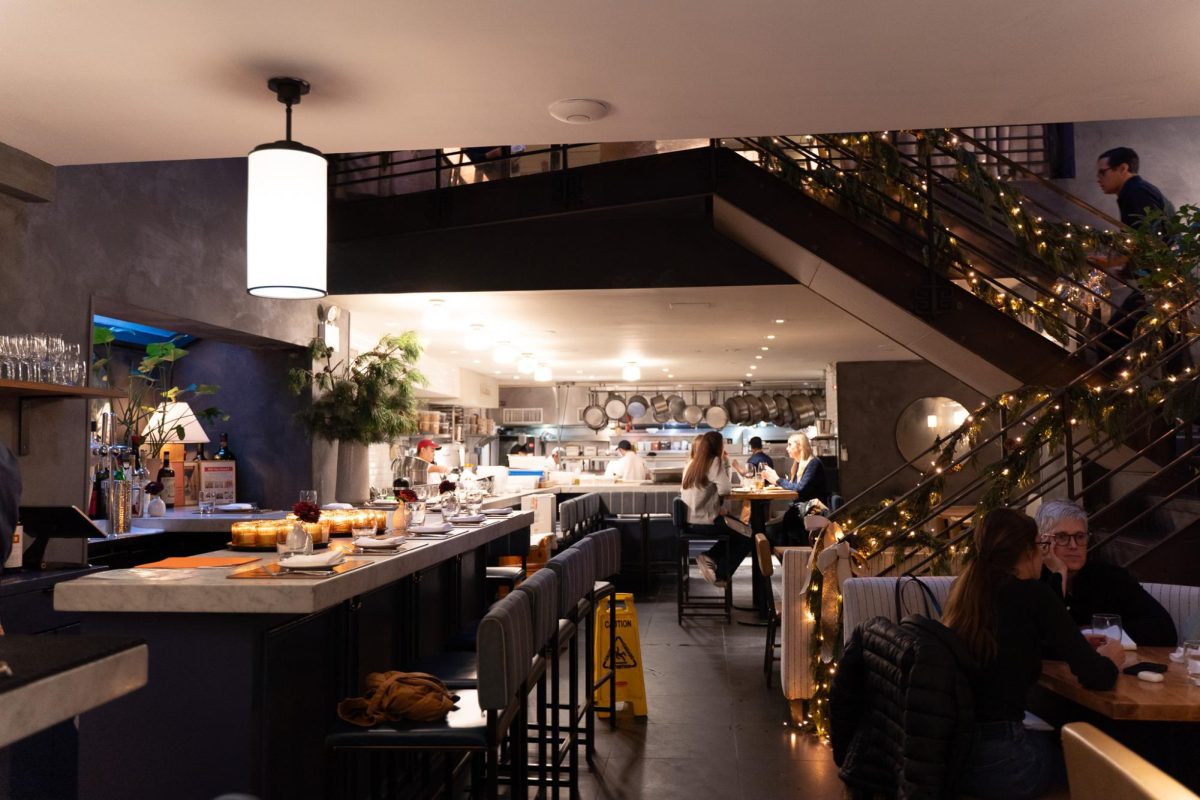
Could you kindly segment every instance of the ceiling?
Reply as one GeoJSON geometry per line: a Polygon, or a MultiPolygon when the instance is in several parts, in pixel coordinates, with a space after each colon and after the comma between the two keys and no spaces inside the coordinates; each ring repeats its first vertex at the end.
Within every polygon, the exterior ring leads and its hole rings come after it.
{"type": "Polygon", "coordinates": [[[532,142],[618,141],[752,134],[1200,115],[1200,48],[1194,47],[1200,6],[1190,0],[1161,0],[1148,14],[1116,0],[1019,0],[985,5],[948,0],[810,2],[805,0],[745,0],[741,2],[529,0],[522,3],[368,0],[340,4],[275,0],[106,0],[8,0],[0,9],[0,141],[55,164],[233,157],[282,135],[282,109],[264,87],[267,76],[289,73],[310,80],[315,89],[296,111],[295,138],[328,152],[532,142]],[[591,126],[566,126],[547,115],[548,104],[568,97],[595,97],[611,103],[612,115],[591,126]]]}
{"type": "Polygon", "coordinates": [[[877,331],[825,301],[804,286],[796,285],[654,289],[336,296],[330,300],[351,310],[351,345],[365,351],[384,333],[415,329],[425,338],[427,353],[435,359],[493,376],[503,385],[534,385],[534,381],[511,366],[493,364],[491,349],[472,353],[464,347],[465,330],[472,324],[483,324],[494,339],[504,339],[553,368],[553,381],[621,382],[622,368],[632,360],[642,368],[642,383],[662,386],[735,380],[784,381],[821,377],[828,362],[910,359],[916,357],[877,331]],[[430,311],[433,298],[446,301],[440,321],[430,311]]]}

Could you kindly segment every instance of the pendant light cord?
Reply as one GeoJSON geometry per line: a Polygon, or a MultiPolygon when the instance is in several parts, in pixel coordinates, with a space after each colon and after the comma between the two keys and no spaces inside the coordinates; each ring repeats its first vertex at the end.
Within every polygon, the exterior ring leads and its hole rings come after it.
{"type": "Polygon", "coordinates": [[[292,139],[292,102],[286,100],[285,104],[286,108],[286,141],[290,142],[292,139]]]}

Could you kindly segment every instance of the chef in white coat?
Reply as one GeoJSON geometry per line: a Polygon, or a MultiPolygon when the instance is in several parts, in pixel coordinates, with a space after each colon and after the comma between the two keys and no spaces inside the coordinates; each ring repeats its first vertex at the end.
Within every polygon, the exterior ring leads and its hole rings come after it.
{"type": "Polygon", "coordinates": [[[610,462],[606,470],[606,477],[615,478],[621,481],[640,481],[649,480],[651,476],[644,460],[634,452],[632,444],[627,440],[621,440],[616,447],[620,457],[610,462]]]}

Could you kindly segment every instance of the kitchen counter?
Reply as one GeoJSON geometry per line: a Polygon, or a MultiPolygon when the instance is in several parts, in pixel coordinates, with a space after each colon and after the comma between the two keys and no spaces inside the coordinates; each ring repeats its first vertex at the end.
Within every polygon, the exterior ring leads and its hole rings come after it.
{"type": "Polygon", "coordinates": [[[154,517],[137,517],[132,520],[132,527],[136,529],[154,529],[170,532],[229,532],[232,522],[283,519],[288,512],[281,510],[246,513],[221,513],[201,515],[194,505],[180,509],[169,509],[164,516],[154,517]]]}
{"type": "MultiPolygon", "coordinates": [[[[487,606],[486,566],[500,556],[527,551],[533,514],[527,512],[488,522],[447,539],[420,540],[422,547],[395,555],[347,556],[367,564],[340,575],[317,578],[227,579],[230,568],[191,570],[176,580],[148,580],[122,569],[57,585],[54,597],[55,606],[79,614],[83,633],[144,639],[152,653],[147,686],[124,699],[85,714],[79,726],[79,784],[81,800],[133,797],[204,800],[236,790],[267,800],[323,800],[332,781],[323,741],[340,699],[361,695],[366,674],[404,668],[412,659],[438,652],[454,634],[481,617],[487,606]]],[[[263,563],[276,560],[275,553],[261,553],[263,563]]],[[[219,549],[216,556],[248,555],[219,549]]]]}
{"type": "Polygon", "coordinates": [[[147,684],[148,650],[145,644],[135,639],[108,637],[8,635],[0,639],[0,660],[8,663],[13,672],[12,677],[0,676],[0,700],[6,712],[0,716],[0,748],[129,693],[147,684]]]}
{"type": "MultiPolygon", "coordinates": [[[[367,565],[326,579],[292,578],[233,580],[226,577],[231,568],[185,570],[189,575],[176,580],[147,579],[130,570],[115,570],[58,584],[54,593],[54,608],[59,611],[96,612],[212,613],[255,614],[309,614],[328,608],[471,550],[531,524],[534,514],[525,512],[472,528],[461,528],[461,534],[442,540],[427,540],[417,549],[390,556],[351,556],[347,558],[368,561],[367,565]]],[[[217,550],[204,555],[224,557],[252,555],[228,550],[217,550]]],[[[278,554],[266,552],[260,554],[262,563],[278,562],[278,554]]]]}

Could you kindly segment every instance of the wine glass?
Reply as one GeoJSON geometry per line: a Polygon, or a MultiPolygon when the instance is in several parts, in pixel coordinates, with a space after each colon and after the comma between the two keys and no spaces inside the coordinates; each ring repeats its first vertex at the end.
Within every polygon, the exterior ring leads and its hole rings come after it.
{"type": "Polygon", "coordinates": [[[299,502],[306,502],[315,505],[317,504],[318,494],[317,490],[313,489],[308,489],[299,491],[299,502]]]}
{"type": "Polygon", "coordinates": [[[1092,618],[1092,631],[1094,636],[1103,636],[1106,640],[1122,641],[1122,629],[1121,616],[1114,614],[1094,614],[1092,618]]]}

